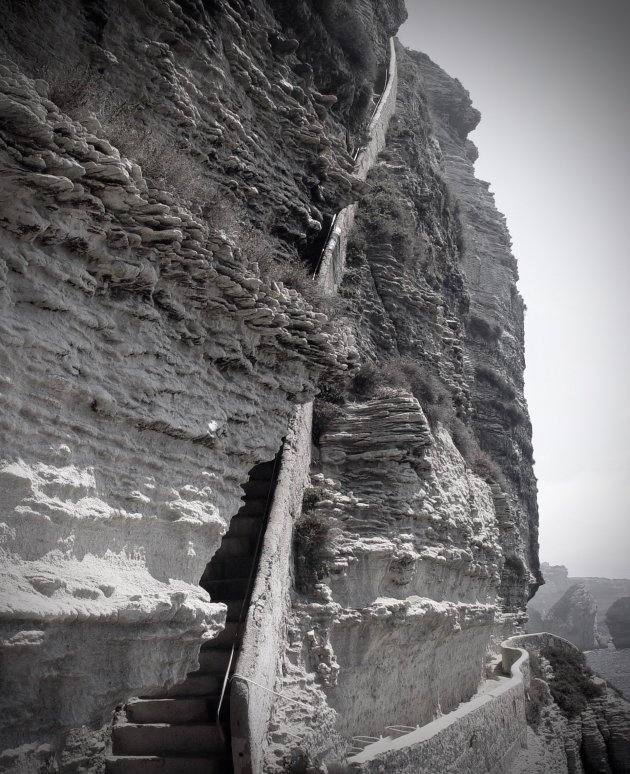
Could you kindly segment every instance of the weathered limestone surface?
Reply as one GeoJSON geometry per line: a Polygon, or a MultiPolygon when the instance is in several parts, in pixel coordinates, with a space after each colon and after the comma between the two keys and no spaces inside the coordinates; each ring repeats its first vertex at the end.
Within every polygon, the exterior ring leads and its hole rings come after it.
{"type": "MultiPolygon", "coordinates": [[[[294,516],[300,512],[303,493],[308,482],[311,460],[313,402],[297,408],[284,444],[280,470],[261,553],[258,576],[253,589],[244,639],[241,646],[230,696],[232,739],[235,773],[263,770],[265,742],[273,701],[272,690],[282,654],[284,630],[289,616],[292,560],[291,542],[294,516]]],[[[363,180],[385,146],[386,131],[396,106],[397,86],[397,73],[394,38],[389,41],[390,57],[385,85],[369,125],[370,138],[356,158],[355,173],[363,180]]],[[[357,205],[352,203],[339,214],[327,242],[316,279],[317,286],[326,292],[335,293],[344,270],[347,244],[357,205]]],[[[320,722],[320,733],[327,728],[334,713],[324,710],[317,718],[320,722]]]]}
{"type": "MultiPolygon", "coordinates": [[[[353,736],[382,734],[387,724],[422,725],[470,700],[485,677],[488,653],[497,653],[498,641],[513,632],[536,574],[535,511],[520,495],[517,466],[499,456],[500,472],[476,464],[480,451],[470,431],[474,425],[474,364],[466,333],[471,291],[461,265],[463,245],[454,184],[451,190],[446,153],[440,145],[442,116],[431,114],[423,65],[398,46],[398,103],[381,160],[367,179],[372,188],[357,207],[357,230],[349,245],[347,271],[340,291],[348,302],[357,345],[364,359],[399,370],[412,361],[419,381],[439,380],[442,404],[394,381],[367,398],[351,394],[335,405],[314,450],[308,518],[327,525],[326,547],[318,583],[295,593],[282,669],[278,678],[266,760],[266,770],[278,771],[302,754],[326,766],[340,762],[353,736]],[[465,458],[456,443],[463,435],[477,451],[465,458]]],[[[507,343],[515,372],[522,361],[522,312],[515,306],[507,343]]],[[[515,281],[499,273],[495,283],[515,281]]],[[[518,432],[529,439],[526,426],[518,432]]]]}
{"type": "Polygon", "coordinates": [[[506,559],[502,574],[501,594],[507,605],[522,608],[541,581],[538,558],[536,483],[534,474],[531,441],[531,426],[523,393],[524,355],[523,302],[516,286],[518,274],[504,217],[496,209],[488,184],[475,178],[473,166],[478,154],[476,148],[466,135],[477,125],[480,115],[473,107],[465,89],[424,55],[413,53],[413,58],[423,76],[430,111],[443,157],[445,176],[453,195],[458,199],[462,234],[462,264],[470,304],[465,333],[466,350],[474,376],[470,388],[473,425],[482,447],[498,463],[509,482],[516,501],[506,512],[501,525],[501,546],[506,559]]]}
{"type": "MultiPolygon", "coordinates": [[[[297,587],[268,615],[265,581],[282,597],[290,577],[276,578],[274,556],[289,551],[291,519],[298,517],[307,456],[300,446],[295,489],[283,483],[283,530],[271,530],[250,613],[252,652],[264,661],[265,697],[241,685],[256,740],[268,730],[266,749],[256,748],[253,766],[266,772],[284,771],[292,756],[340,765],[354,735],[379,735],[388,724],[424,725],[470,701],[493,667],[499,643],[522,620],[526,598],[538,582],[535,482],[531,466],[531,430],[523,397],[523,321],[508,233],[485,185],[473,178],[474,147],[465,137],[479,119],[463,89],[425,57],[398,49],[398,96],[385,150],[366,180],[378,143],[354,162],[390,56],[387,43],[405,17],[403,0],[320,3],[310,0],[120,0],[22,3],[8,0],[0,34],[0,345],[2,398],[0,468],[0,650],[3,684],[0,771],[101,771],[112,708],[127,697],[172,685],[196,666],[199,644],[222,629],[225,612],[197,584],[237,509],[250,467],[276,455],[295,410],[366,360],[400,370],[411,362],[415,383],[382,385],[368,396],[347,393],[313,447],[311,516],[326,525],[327,536],[312,588],[297,587]],[[317,257],[333,213],[357,201],[357,221],[341,291],[348,319],[331,321],[305,286],[277,267],[317,257]],[[266,690],[275,675],[279,700],[266,690]]],[[[505,764],[523,735],[521,705],[504,694],[483,702],[481,733],[464,718],[445,737],[452,766],[468,768],[482,746],[495,766],[505,764]],[[504,757],[490,725],[500,716],[506,718],[504,757]]],[[[300,432],[308,432],[310,411],[299,409],[300,432]]],[[[602,745],[592,731],[593,760],[602,745]]]]}
{"type": "MultiPolygon", "coordinates": [[[[276,455],[295,404],[311,399],[320,372],[340,373],[357,361],[352,338],[295,290],[272,278],[260,261],[268,252],[294,259],[316,241],[326,214],[356,199],[365,184],[353,176],[351,119],[359,129],[364,109],[355,98],[367,75],[355,75],[339,43],[329,38],[320,19],[311,25],[319,42],[317,63],[300,56],[273,3],[128,2],[7,4],[3,6],[0,73],[0,346],[2,393],[0,472],[2,705],[1,766],[33,770],[49,760],[62,760],[64,739],[88,767],[95,754],[67,735],[87,723],[94,729],[106,723],[114,706],[128,696],[178,682],[196,665],[199,644],[222,628],[225,613],[197,585],[238,506],[249,468],[276,455]],[[326,70],[335,75],[327,84],[313,74],[313,65],[326,70]]],[[[402,17],[400,2],[367,11],[377,69],[387,58],[385,42],[402,17]]]]}
{"type": "Polygon", "coordinates": [[[279,765],[292,743],[286,734],[303,734],[302,744],[311,749],[344,748],[336,735],[346,739],[357,734],[380,734],[389,723],[423,724],[474,694],[485,671],[485,657],[493,629],[498,571],[489,569],[499,560],[496,521],[489,486],[468,471],[445,430],[437,430],[434,439],[416,399],[399,393],[388,398],[348,408],[349,416],[338,420],[322,440],[322,473],[314,474],[312,481],[323,492],[314,512],[330,521],[333,539],[331,568],[325,585],[321,584],[311,600],[296,598],[283,672],[276,688],[284,695],[303,702],[303,708],[278,699],[271,728],[268,766],[279,765]],[[335,708],[335,729],[322,734],[322,715],[326,706],[335,708]],[[355,426],[362,421],[369,433],[355,426]]]}

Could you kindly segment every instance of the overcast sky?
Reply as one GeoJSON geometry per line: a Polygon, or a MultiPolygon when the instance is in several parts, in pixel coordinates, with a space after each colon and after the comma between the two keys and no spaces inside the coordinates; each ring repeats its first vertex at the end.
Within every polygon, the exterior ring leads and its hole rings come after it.
{"type": "Polygon", "coordinates": [[[490,182],[500,210],[506,214],[521,278],[519,286],[526,303],[526,391],[534,428],[534,446],[539,489],[541,561],[567,565],[571,574],[630,578],[630,256],[630,3],[616,0],[407,0],[409,19],[398,35],[405,45],[424,52],[466,86],[483,117],[480,126],[471,136],[480,149],[476,175],[490,182]]]}

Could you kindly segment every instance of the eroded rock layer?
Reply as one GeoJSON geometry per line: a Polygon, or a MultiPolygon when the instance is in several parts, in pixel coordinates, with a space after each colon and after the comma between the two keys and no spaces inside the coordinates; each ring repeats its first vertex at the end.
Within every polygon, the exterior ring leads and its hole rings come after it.
{"type": "Polygon", "coordinates": [[[296,585],[284,664],[276,689],[302,705],[276,700],[267,756],[269,771],[281,771],[292,758],[331,764],[389,726],[421,726],[471,698],[491,667],[498,642],[524,620],[525,603],[538,582],[536,489],[531,460],[531,431],[523,395],[523,305],[515,286],[516,271],[503,218],[496,211],[486,185],[473,177],[474,146],[465,138],[479,118],[463,88],[424,56],[398,48],[398,103],[379,162],[368,176],[369,192],[360,201],[341,288],[363,365],[346,385],[325,379],[314,405],[314,448],[311,483],[296,530],[296,585]]]}
{"type": "Polygon", "coordinates": [[[101,771],[111,713],[118,702],[178,683],[196,666],[200,643],[222,629],[226,610],[197,585],[241,503],[244,484],[253,465],[275,458],[296,404],[316,399],[311,482],[295,526],[295,579],[283,652],[259,656],[281,662],[264,771],[343,760],[356,736],[378,736],[387,725],[419,726],[469,700],[494,664],[497,642],[513,632],[539,579],[531,430],[523,395],[523,309],[507,232],[486,185],[473,177],[474,147],[466,138],[479,118],[462,86],[424,57],[397,47],[399,91],[386,149],[365,183],[354,174],[354,153],[365,141],[366,122],[387,79],[388,41],[405,17],[402,0],[255,0],[119,0],[23,3],[11,0],[4,4],[0,69],[0,346],[2,395],[0,476],[2,587],[0,626],[3,681],[0,768],[101,771]],[[339,299],[322,298],[311,279],[333,214],[355,200],[359,205],[339,299]]]}
{"type": "Polygon", "coordinates": [[[34,767],[54,757],[72,728],[105,724],[116,704],[132,694],[174,684],[196,665],[200,641],[215,635],[224,624],[225,606],[214,604],[197,585],[240,503],[249,468],[276,455],[295,403],[312,399],[320,372],[341,373],[358,359],[352,339],[278,272],[277,265],[309,255],[329,214],[356,198],[365,185],[353,176],[352,153],[387,53],[385,42],[403,16],[401,3],[362,3],[361,19],[370,57],[354,65],[346,43],[329,35],[330,19],[305,6],[313,40],[303,48],[282,19],[281,3],[152,1],[85,3],[77,2],[3,3],[0,73],[0,348],[2,393],[0,478],[2,577],[0,616],[3,680],[1,749],[9,748],[2,765],[34,767]]]}

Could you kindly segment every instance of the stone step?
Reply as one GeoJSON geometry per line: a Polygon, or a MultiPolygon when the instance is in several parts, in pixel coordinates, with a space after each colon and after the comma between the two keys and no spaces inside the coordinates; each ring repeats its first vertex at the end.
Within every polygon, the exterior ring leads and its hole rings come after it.
{"type": "Polygon", "coordinates": [[[257,516],[262,519],[266,511],[267,499],[265,498],[248,498],[243,504],[236,515],[238,517],[253,516],[257,516]]]}
{"type": "Polygon", "coordinates": [[[251,480],[270,480],[273,474],[274,468],[274,461],[271,461],[263,463],[256,466],[250,471],[249,478],[251,480]]]}
{"type": "Polygon", "coordinates": [[[243,599],[234,599],[230,600],[226,600],[227,611],[226,620],[230,622],[237,622],[241,613],[241,608],[243,607],[243,620],[245,620],[247,613],[246,608],[248,607],[243,605],[243,599]]]}
{"type": "Polygon", "coordinates": [[[213,724],[127,724],[113,726],[112,732],[113,754],[118,755],[134,756],[206,755],[210,753],[225,753],[225,745],[218,728],[213,724]]]}
{"type": "Polygon", "coordinates": [[[206,580],[203,587],[208,591],[213,602],[226,602],[236,599],[243,599],[247,593],[249,578],[245,577],[242,578],[232,578],[221,580],[206,580]]]}
{"type": "Polygon", "coordinates": [[[230,557],[223,559],[219,559],[215,556],[207,567],[204,573],[203,580],[204,585],[211,581],[218,580],[222,580],[228,578],[249,577],[250,572],[254,561],[254,555],[249,555],[245,557],[230,557]]]}
{"type": "Polygon", "coordinates": [[[224,649],[230,649],[235,639],[239,637],[240,632],[239,631],[238,622],[226,622],[225,627],[217,636],[210,640],[205,641],[201,646],[200,652],[204,652],[205,650],[224,649]]]}
{"type": "Polygon", "coordinates": [[[227,533],[222,539],[220,547],[213,558],[221,560],[230,557],[241,557],[250,556],[254,551],[256,543],[250,537],[236,536],[234,537],[227,533]]]}
{"type": "MultiPolygon", "coordinates": [[[[214,650],[205,650],[199,652],[200,673],[219,673],[224,674],[228,666],[231,650],[229,649],[216,649],[214,650]]],[[[238,651],[235,651],[234,657],[232,663],[234,664],[238,655],[238,651]]]]}
{"type": "Polygon", "coordinates": [[[246,499],[257,498],[266,498],[271,488],[271,482],[267,479],[259,480],[251,479],[241,486],[245,493],[246,499]]]}
{"type": "MultiPolygon", "coordinates": [[[[190,674],[183,682],[173,686],[165,692],[164,698],[211,696],[216,695],[220,693],[222,680],[216,674],[195,672],[190,674]]],[[[141,697],[144,698],[152,698],[150,697],[141,697]]]]}
{"type": "Polygon", "coordinates": [[[254,515],[244,515],[240,513],[233,517],[230,523],[228,533],[230,537],[249,537],[257,541],[259,535],[263,526],[263,521],[262,516],[254,515]]]}
{"type": "Polygon", "coordinates": [[[218,696],[194,698],[139,699],[128,702],[126,706],[126,715],[128,722],[133,724],[178,723],[206,723],[214,721],[219,700],[218,696]]]}
{"type": "Polygon", "coordinates": [[[200,757],[178,756],[169,757],[147,756],[111,756],[106,759],[105,766],[105,774],[224,774],[233,770],[229,755],[218,754],[211,757],[200,757]]]}

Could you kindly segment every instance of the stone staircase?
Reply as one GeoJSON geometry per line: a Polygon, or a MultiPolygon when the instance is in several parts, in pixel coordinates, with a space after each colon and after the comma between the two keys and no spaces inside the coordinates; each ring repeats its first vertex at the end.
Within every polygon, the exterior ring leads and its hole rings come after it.
{"type": "Polygon", "coordinates": [[[219,549],[207,566],[200,583],[213,600],[227,604],[227,624],[219,636],[201,646],[198,671],[188,674],[185,681],[158,695],[132,699],[125,706],[123,715],[114,726],[112,732],[112,755],[106,760],[106,774],[228,774],[233,771],[230,746],[229,709],[229,684],[221,708],[221,718],[216,718],[226,670],[234,673],[248,605],[249,580],[256,568],[267,509],[273,492],[275,463],[271,461],[254,467],[244,488],[243,506],[232,520],[219,549]],[[234,655],[230,666],[233,645],[234,655]]]}

